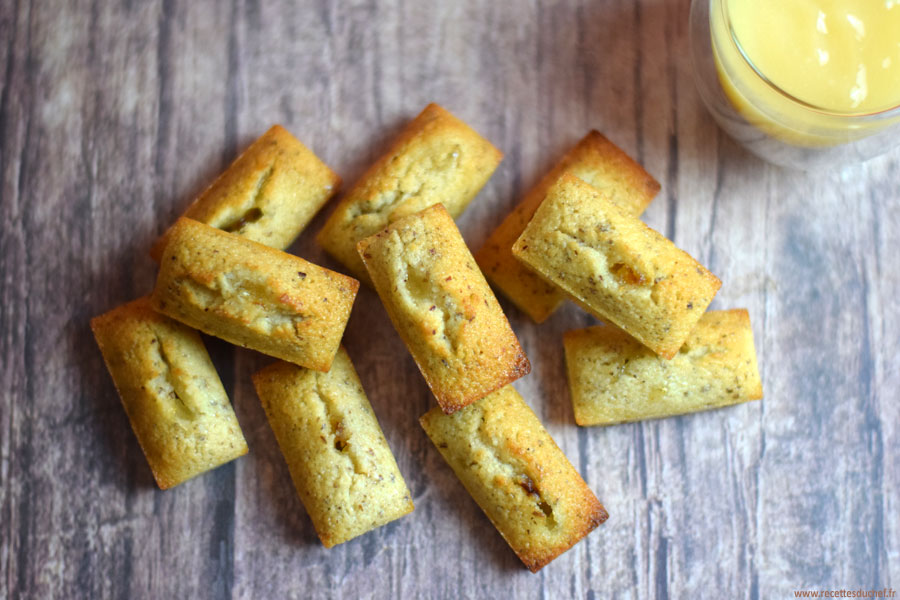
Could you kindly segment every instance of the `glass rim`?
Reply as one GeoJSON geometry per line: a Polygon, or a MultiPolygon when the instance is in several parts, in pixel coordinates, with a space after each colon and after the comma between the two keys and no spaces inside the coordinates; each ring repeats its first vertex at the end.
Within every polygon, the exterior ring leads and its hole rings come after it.
{"type": "MultiPolygon", "coordinates": [[[[859,112],[834,110],[819,106],[803,100],[788,92],[768,78],[752,61],[742,46],[732,23],[728,7],[729,0],[710,0],[719,4],[729,40],[746,66],[755,74],[758,79],[770,89],[789,101],[822,115],[846,120],[875,121],[900,117],[900,103],[879,110],[859,112]]],[[[714,41],[717,36],[713,36],[714,41]]]]}

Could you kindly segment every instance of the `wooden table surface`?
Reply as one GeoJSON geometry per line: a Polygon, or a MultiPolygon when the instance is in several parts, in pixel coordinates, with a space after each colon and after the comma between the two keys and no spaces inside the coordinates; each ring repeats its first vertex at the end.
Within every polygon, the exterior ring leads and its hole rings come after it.
{"type": "MultiPolygon", "coordinates": [[[[404,1],[46,1],[8,0],[0,8],[0,591],[2,598],[476,598],[790,598],[795,590],[900,588],[900,361],[900,271],[895,264],[900,233],[900,150],[863,164],[811,176],[766,165],[723,136],[703,107],[690,77],[686,0],[477,2],[404,1]],[[248,376],[272,359],[210,339],[208,344],[251,448],[249,455],[169,491],[158,491],[89,330],[88,319],[151,290],[156,272],[147,247],[211,179],[272,123],[283,123],[351,184],[404,123],[431,101],[441,103],[503,149],[507,158],[458,223],[469,245],[476,249],[547,167],[592,127],[603,131],[659,178],[663,190],[643,218],[717,273],[724,283],[712,308],[746,307],[750,311],[765,390],[764,401],[696,415],[608,428],[576,427],[564,374],[561,334],[594,321],[571,304],[539,327],[501,300],[535,368],[515,385],[610,512],[609,521],[535,576],[525,570],[456,479],[416,422],[434,401],[374,293],[361,290],[344,339],[414,497],[414,514],[329,551],[321,546],[296,494],[248,376]]],[[[325,219],[321,214],[290,251],[335,269],[312,239],[325,219]]]]}

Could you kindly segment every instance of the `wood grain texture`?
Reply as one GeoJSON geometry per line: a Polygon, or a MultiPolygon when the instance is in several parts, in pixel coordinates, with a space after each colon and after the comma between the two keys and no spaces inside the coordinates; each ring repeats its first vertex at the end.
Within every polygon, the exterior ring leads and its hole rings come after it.
{"type": "MultiPolygon", "coordinates": [[[[545,598],[792,597],[795,589],[900,588],[900,360],[900,275],[892,258],[900,245],[900,150],[864,164],[811,176],[779,169],[748,155],[717,130],[694,90],[688,58],[687,0],[478,2],[281,1],[11,2],[0,5],[0,591],[8,598],[465,598],[488,597],[545,598]],[[476,249],[541,174],[592,127],[601,130],[664,184],[643,219],[709,267],[724,282],[712,308],[747,307],[753,323],[765,391],[764,401],[697,415],[601,429],[575,427],[565,380],[561,335],[594,320],[569,304],[539,327],[501,299],[535,369],[515,385],[610,512],[609,522],[535,576],[524,569],[444,463],[416,422],[434,401],[373,291],[361,290],[344,341],[413,495],[417,510],[405,518],[329,551],[321,547],[299,501],[248,376],[271,359],[207,339],[251,449],[248,456],[167,492],[157,490],[88,329],[88,318],[151,290],[156,272],[146,250],[203,187],[254,138],[279,121],[351,184],[395,132],[431,100],[441,103],[505,151],[507,158],[458,223],[469,245],[476,249]]],[[[312,241],[325,219],[320,215],[291,250],[307,259],[337,269],[312,241]]]]}

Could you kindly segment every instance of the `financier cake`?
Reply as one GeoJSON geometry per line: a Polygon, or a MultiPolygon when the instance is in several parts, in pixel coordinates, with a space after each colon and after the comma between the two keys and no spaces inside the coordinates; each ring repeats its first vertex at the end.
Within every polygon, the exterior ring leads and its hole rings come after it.
{"type": "Polygon", "coordinates": [[[213,336],[311,369],[327,371],[339,346],[359,285],[356,280],[313,264],[300,258],[186,218],[180,218],[170,231],[152,298],[153,307],[166,315],[213,336]]]}
{"type": "Polygon", "coordinates": [[[543,277],[559,287],[589,312],[604,321],[614,323],[665,359],[673,357],[710,303],[721,285],[720,281],[702,265],[667,239],[615,204],[606,195],[567,172],[549,188],[545,199],[513,247],[514,255],[543,277]]]}
{"type": "Polygon", "coordinates": [[[453,220],[443,206],[439,204],[397,221],[383,231],[359,242],[358,248],[373,283],[397,331],[404,341],[444,412],[451,413],[475,401],[530,372],[530,364],[494,295],[470,253],[453,220]]]}
{"type": "MultiPolygon", "coordinates": [[[[322,207],[337,191],[341,182],[340,178],[310,150],[282,126],[274,125],[243,152],[185,211],[184,216],[226,231],[236,233],[259,243],[282,250],[291,244],[322,207]]],[[[158,261],[166,244],[165,233],[151,249],[151,256],[158,261]]]]}
{"type": "Polygon", "coordinates": [[[331,255],[347,267],[354,276],[368,283],[368,274],[356,251],[357,242],[376,233],[395,220],[420,211],[436,203],[442,203],[453,218],[458,217],[488,180],[502,159],[502,153],[466,124],[435,103],[429,105],[407,125],[383,156],[375,162],[342,199],[317,237],[318,243],[331,255]]]}
{"type": "Polygon", "coordinates": [[[506,387],[449,416],[434,408],[420,418],[422,427],[468,491],[523,563],[534,573],[567,550],[607,519],[608,513],[544,428],[536,416],[512,386],[506,387]]]}
{"type": "Polygon", "coordinates": [[[253,381],[281,450],[287,462],[294,485],[324,546],[330,548],[405,515],[414,510],[410,494],[346,351],[341,347],[329,372],[321,373],[283,362],[276,363],[254,374],[253,381]]]}
{"type": "Polygon", "coordinates": [[[563,173],[571,173],[605,194],[625,211],[638,217],[660,190],[660,184],[622,150],[597,131],[591,131],[552,168],[492,233],[475,257],[488,280],[517,306],[537,323],[543,322],[566,299],[566,293],[534,273],[513,256],[512,247],[525,228],[546,195],[548,188],[560,178],[563,173]]]}
{"type": "Polygon", "coordinates": [[[197,332],[153,310],[147,298],[141,298],[92,319],[91,327],[137,438],[159,487],[166,489],[248,453],[247,445],[221,382],[197,332]]]}
{"type": "Polygon", "coordinates": [[[674,358],[665,361],[616,327],[605,325],[570,331],[563,335],[570,390],[576,423],[580,425],[607,425],[683,414],[726,406],[762,398],[763,392],[759,374],[749,315],[745,309],[706,312],[701,318],[674,358]]]}

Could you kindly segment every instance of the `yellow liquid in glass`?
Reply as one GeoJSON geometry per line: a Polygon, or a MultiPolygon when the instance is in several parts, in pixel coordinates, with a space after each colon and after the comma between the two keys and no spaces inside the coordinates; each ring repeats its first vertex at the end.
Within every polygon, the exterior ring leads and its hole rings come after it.
{"type": "Polygon", "coordinates": [[[724,90],[737,109],[752,123],[770,135],[792,144],[806,146],[832,145],[864,137],[889,124],[886,120],[862,122],[846,116],[881,112],[900,105],[900,0],[711,0],[711,23],[714,54],[724,90]]]}

